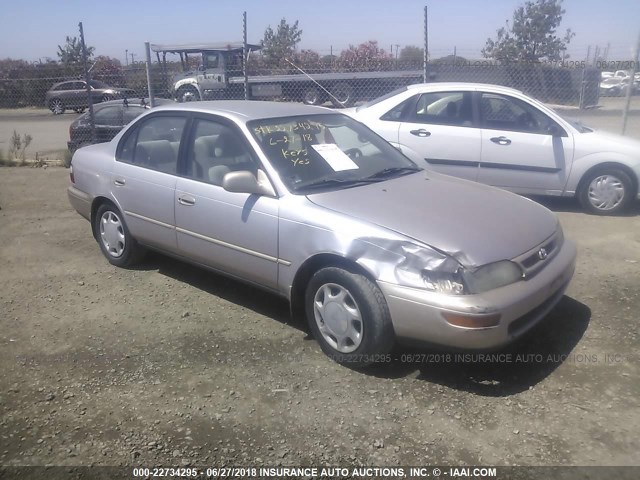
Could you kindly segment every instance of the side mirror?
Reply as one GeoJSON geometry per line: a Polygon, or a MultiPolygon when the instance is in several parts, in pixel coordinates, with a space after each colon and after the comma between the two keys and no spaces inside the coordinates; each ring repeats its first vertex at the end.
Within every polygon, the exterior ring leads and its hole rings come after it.
{"type": "Polygon", "coordinates": [[[222,183],[223,188],[229,192],[253,194],[267,196],[275,196],[275,192],[266,175],[262,170],[258,170],[257,179],[252,172],[244,170],[242,171],[235,171],[225,174],[222,183]]]}

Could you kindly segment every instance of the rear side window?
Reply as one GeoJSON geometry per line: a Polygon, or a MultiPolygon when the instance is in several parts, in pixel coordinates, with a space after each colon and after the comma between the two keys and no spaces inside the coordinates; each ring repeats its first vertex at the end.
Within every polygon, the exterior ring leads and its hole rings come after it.
{"type": "Polygon", "coordinates": [[[122,106],[111,106],[99,109],[95,114],[95,121],[97,125],[114,126],[118,126],[122,125],[122,106]]]}
{"type": "Polygon", "coordinates": [[[461,92],[435,92],[422,94],[416,103],[414,108],[409,116],[408,121],[412,122],[421,123],[469,127],[473,126],[472,106],[472,97],[471,92],[461,92]]]}
{"type": "Polygon", "coordinates": [[[163,115],[148,118],[139,125],[125,137],[118,153],[118,161],[129,163],[145,168],[171,174],[175,174],[177,170],[178,154],[182,137],[186,122],[186,117],[178,116],[163,115]]]}
{"type": "Polygon", "coordinates": [[[143,107],[135,106],[129,106],[124,108],[124,123],[125,125],[129,123],[147,110],[143,107]]]}

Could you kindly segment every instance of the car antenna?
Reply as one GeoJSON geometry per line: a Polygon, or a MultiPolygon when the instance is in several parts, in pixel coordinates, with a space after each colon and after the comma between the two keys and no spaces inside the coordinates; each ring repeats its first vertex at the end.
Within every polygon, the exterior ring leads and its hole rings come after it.
{"type": "Polygon", "coordinates": [[[340,103],[338,99],[328,90],[322,85],[301,68],[285,57],[284,60],[288,63],[307,77],[331,97],[338,102],[338,105],[340,103]]]}

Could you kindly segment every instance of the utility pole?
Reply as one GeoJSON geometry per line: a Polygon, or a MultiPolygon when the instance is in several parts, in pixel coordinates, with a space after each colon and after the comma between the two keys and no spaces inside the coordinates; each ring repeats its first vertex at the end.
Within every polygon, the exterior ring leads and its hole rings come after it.
{"type": "Polygon", "coordinates": [[[86,86],[87,97],[89,112],[90,122],[90,126],[92,142],[95,143],[96,141],[95,116],[94,118],[93,100],[90,82],[90,74],[88,66],[87,53],[82,22],[79,22],[78,26],[79,28],[80,38],[82,49],[83,67],[86,86]]]}
{"type": "Polygon", "coordinates": [[[630,106],[635,74],[637,70],[637,67],[640,56],[640,34],[638,40],[635,51],[634,60],[632,63],[632,68],[630,74],[629,83],[627,87],[625,107],[623,113],[623,119],[622,134],[624,135],[626,132],[627,123],[630,106]]]}

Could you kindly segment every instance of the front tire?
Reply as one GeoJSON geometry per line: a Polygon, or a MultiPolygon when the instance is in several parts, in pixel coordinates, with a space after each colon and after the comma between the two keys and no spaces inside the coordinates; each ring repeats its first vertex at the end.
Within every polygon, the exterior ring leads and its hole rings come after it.
{"type": "Polygon", "coordinates": [[[59,99],[55,98],[57,99],[52,99],[49,104],[49,108],[55,116],[56,115],[60,115],[64,113],[66,109],[63,102],[59,99]]]}
{"type": "Polygon", "coordinates": [[[377,361],[383,360],[383,356],[389,353],[394,344],[394,333],[390,315],[386,301],[378,286],[361,273],[336,267],[326,267],[315,273],[308,284],[305,295],[305,310],[310,329],[326,355],[340,364],[355,368],[361,368],[377,361]]]}
{"type": "Polygon", "coordinates": [[[124,217],[120,211],[113,205],[109,203],[105,203],[99,207],[94,219],[94,234],[103,254],[111,264],[120,267],[128,267],[137,263],[143,258],[145,251],[131,235],[124,221],[124,217]]]}
{"type": "Polygon", "coordinates": [[[584,209],[593,214],[600,215],[613,215],[618,214],[626,209],[633,198],[633,183],[629,175],[620,169],[612,168],[606,168],[589,173],[585,178],[578,193],[579,200],[584,209]]]}
{"type": "Polygon", "coordinates": [[[302,95],[302,102],[307,105],[319,105],[323,103],[323,96],[318,87],[313,86],[309,86],[304,89],[302,95]]]}
{"type": "Polygon", "coordinates": [[[198,91],[195,87],[191,86],[183,86],[178,89],[176,93],[176,100],[181,103],[201,100],[200,95],[198,91]]]}

